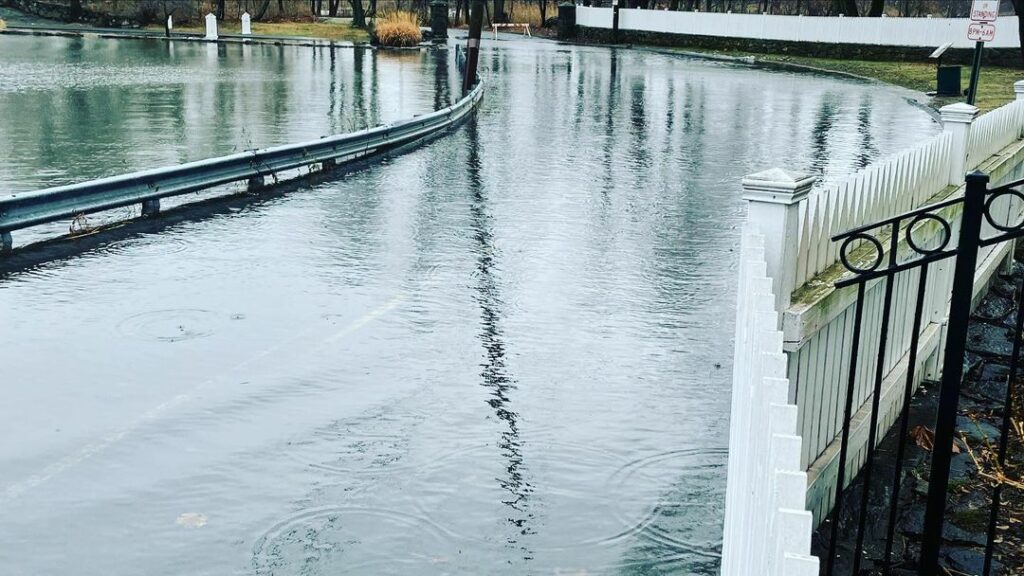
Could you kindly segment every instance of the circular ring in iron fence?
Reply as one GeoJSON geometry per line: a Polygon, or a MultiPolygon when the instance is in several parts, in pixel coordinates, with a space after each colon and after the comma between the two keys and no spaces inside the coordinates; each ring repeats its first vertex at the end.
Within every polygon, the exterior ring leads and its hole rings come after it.
{"type": "Polygon", "coordinates": [[[909,246],[916,252],[923,255],[929,255],[941,252],[947,246],[951,239],[952,233],[950,224],[944,219],[934,214],[926,213],[922,213],[911,220],[906,229],[906,239],[909,246]],[[913,228],[920,222],[925,220],[932,220],[939,223],[943,230],[943,236],[942,240],[938,246],[934,248],[924,248],[918,245],[915,241],[912,234],[913,228]]]}
{"type": "Polygon", "coordinates": [[[987,221],[995,228],[1003,232],[1010,232],[1024,228],[1024,219],[1012,225],[1005,225],[997,223],[991,213],[992,203],[997,199],[1008,195],[1017,197],[1024,203],[1024,194],[1017,190],[1013,189],[1008,189],[992,194],[987,200],[984,209],[984,214],[987,221]]]}
{"type": "Polygon", "coordinates": [[[878,268],[882,261],[883,257],[883,248],[881,243],[874,237],[863,232],[860,232],[847,237],[841,246],[840,251],[840,260],[847,269],[858,274],[866,274],[871,272],[878,268]],[[847,254],[850,247],[851,243],[859,239],[864,240],[872,244],[875,249],[875,259],[868,267],[858,267],[850,263],[847,254]]]}

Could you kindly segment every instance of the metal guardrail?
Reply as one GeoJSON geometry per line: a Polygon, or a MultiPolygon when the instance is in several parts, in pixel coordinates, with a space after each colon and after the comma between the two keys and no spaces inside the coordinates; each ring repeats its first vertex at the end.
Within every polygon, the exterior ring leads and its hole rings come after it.
{"type": "Polygon", "coordinates": [[[143,204],[143,215],[159,212],[159,199],[191,193],[221,185],[244,180],[261,184],[262,178],[279,172],[325,162],[339,164],[356,161],[406,145],[456,125],[474,110],[482,95],[482,82],[478,81],[472,91],[452,106],[410,119],[357,132],[327,137],[318,140],[261,149],[167,167],[145,170],[86,182],[0,197],[0,252],[9,252],[12,246],[11,231],[135,204],[143,204]]]}

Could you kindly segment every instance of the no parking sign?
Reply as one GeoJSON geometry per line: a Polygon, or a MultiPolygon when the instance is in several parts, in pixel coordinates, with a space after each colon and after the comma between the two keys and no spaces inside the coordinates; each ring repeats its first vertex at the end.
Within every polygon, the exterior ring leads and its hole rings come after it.
{"type": "Polygon", "coordinates": [[[1000,0],[974,0],[971,11],[970,19],[975,22],[995,22],[998,16],[1000,0]]]}
{"type": "Polygon", "coordinates": [[[994,41],[996,30],[994,23],[998,19],[1000,0],[973,0],[970,15],[971,22],[968,27],[967,35],[968,39],[976,42],[970,84],[968,91],[967,103],[973,105],[976,95],[980,71],[982,50],[985,42],[994,41]]]}

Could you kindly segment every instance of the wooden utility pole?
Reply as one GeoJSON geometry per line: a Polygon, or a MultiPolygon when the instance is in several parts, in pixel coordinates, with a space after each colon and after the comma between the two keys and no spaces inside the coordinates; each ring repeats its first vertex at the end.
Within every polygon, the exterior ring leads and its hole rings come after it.
{"type": "Polygon", "coordinates": [[[467,45],[467,57],[466,68],[463,86],[464,93],[468,93],[472,88],[476,81],[481,37],[484,7],[484,0],[472,0],[471,4],[469,34],[467,45]]]}

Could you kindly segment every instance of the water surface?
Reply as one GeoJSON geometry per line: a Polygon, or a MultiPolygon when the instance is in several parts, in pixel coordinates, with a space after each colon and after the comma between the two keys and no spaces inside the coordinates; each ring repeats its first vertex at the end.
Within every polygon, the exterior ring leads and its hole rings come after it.
{"type": "MultiPolygon", "coordinates": [[[[814,171],[828,181],[937,132],[937,125],[894,89],[855,81],[630,51],[517,41],[486,42],[481,61],[488,88],[475,121],[414,152],[290,194],[199,215],[155,233],[137,233],[53,262],[0,274],[0,387],[0,564],[8,574],[717,574],[725,480],[736,249],[743,208],[738,182],[743,175],[775,165],[814,171]]],[[[345,131],[430,111],[451,102],[456,82],[450,51],[398,52],[0,36],[0,191],[21,191],[345,131]]],[[[15,235],[37,239],[48,230],[15,235]]]]}

